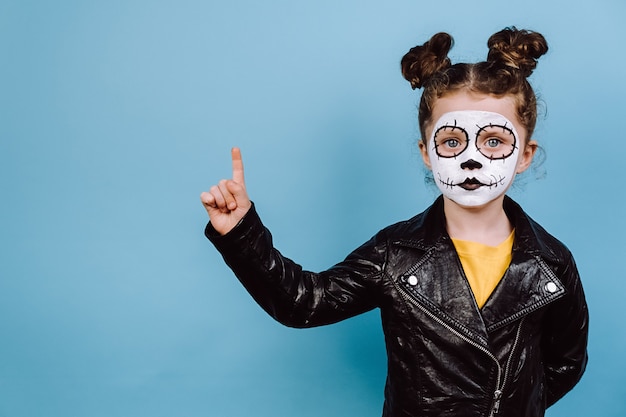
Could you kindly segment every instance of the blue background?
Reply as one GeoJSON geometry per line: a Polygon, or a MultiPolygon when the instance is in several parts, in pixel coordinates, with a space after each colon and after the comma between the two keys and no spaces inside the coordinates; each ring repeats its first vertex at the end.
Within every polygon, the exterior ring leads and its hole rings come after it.
{"type": "Polygon", "coordinates": [[[435,197],[435,189],[425,186],[417,146],[416,106],[419,97],[400,76],[399,60],[408,49],[439,31],[449,31],[457,42],[450,55],[454,62],[484,60],[488,36],[510,24],[542,32],[552,48],[540,61],[532,80],[545,105],[535,136],[546,150],[545,171],[527,174],[511,193],[535,219],[568,245],[577,258],[591,309],[590,364],[582,382],[547,414],[551,416],[626,416],[625,245],[623,186],[626,6],[622,0],[604,0],[563,3],[530,0],[512,5],[499,1],[405,1],[321,0],[235,1],[163,0],[61,1],[1,0],[0,11],[0,416],[380,416],[385,373],[385,351],[377,311],[332,326],[307,330],[290,330],[272,321],[252,301],[202,235],[207,216],[199,202],[199,193],[230,173],[230,147],[242,147],[249,191],[281,251],[314,271],[328,267],[386,225],[421,212],[435,197]]]}

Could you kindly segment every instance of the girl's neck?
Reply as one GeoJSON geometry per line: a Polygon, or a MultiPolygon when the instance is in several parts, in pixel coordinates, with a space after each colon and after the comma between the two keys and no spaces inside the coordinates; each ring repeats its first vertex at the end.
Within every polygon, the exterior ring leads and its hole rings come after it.
{"type": "Polygon", "coordinates": [[[464,207],[459,205],[448,198],[444,197],[444,211],[446,218],[446,227],[450,237],[463,240],[476,242],[491,246],[497,246],[508,238],[513,228],[504,210],[503,205],[504,195],[480,207],[464,207]]]}

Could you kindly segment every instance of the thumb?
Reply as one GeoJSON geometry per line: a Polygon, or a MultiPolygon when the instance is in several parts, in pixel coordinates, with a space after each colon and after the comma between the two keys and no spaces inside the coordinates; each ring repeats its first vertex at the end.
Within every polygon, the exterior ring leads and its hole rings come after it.
{"type": "Polygon", "coordinates": [[[244,185],[237,182],[233,180],[228,180],[226,184],[227,189],[232,195],[235,201],[236,207],[242,209],[247,210],[251,207],[251,203],[244,185]]]}

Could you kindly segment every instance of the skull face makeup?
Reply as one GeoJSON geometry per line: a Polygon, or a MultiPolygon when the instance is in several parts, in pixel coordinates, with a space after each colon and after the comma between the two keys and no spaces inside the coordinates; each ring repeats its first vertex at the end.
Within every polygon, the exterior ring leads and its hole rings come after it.
{"type": "Polygon", "coordinates": [[[427,150],[436,184],[444,195],[453,201],[463,206],[478,206],[483,205],[499,197],[508,189],[514,178],[519,154],[520,138],[512,122],[499,113],[469,110],[445,113],[434,125],[432,135],[429,140],[427,150]]]}

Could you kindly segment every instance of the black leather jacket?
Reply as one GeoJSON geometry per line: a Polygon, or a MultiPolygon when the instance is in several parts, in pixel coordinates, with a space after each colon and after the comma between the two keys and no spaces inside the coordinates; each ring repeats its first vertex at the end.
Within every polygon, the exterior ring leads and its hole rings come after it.
{"type": "Polygon", "coordinates": [[[576,384],[583,374],[587,360],[588,313],[583,290],[573,258],[567,248],[526,215],[516,203],[506,197],[504,207],[516,230],[511,263],[503,278],[482,309],[478,308],[453,245],[446,232],[442,197],[429,208],[410,220],[387,227],[332,268],[320,273],[307,272],[274,249],[269,231],[264,228],[253,207],[236,228],[224,236],[218,236],[209,223],[206,234],[253,297],[271,316],[287,326],[310,327],[333,323],[375,308],[380,308],[388,355],[388,375],[385,390],[384,416],[526,416],[543,416],[546,408],[558,400],[576,384]]]}

